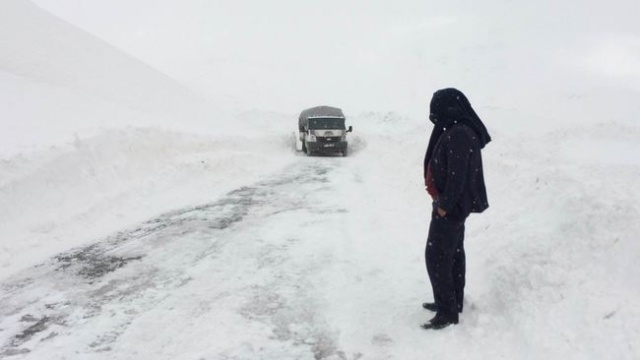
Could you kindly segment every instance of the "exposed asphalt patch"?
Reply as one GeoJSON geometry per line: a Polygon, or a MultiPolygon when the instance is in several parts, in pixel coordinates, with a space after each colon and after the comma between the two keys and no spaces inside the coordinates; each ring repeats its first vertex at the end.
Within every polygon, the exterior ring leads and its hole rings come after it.
{"type": "MultiPolygon", "coordinates": [[[[45,316],[39,319],[35,318],[29,314],[22,317],[20,321],[29,323],[34,322],[21,332],[15,335],[12,339],[9,347],[3,351],[0,355],[13,355],[30,352],[28,349],[17,349],[23,344],[28,341],[37,334],[47,330],[51,324],[64,325],[64,321],[61,319],[53,317],[45,316]]],[[[51,333],[48,338],[56,337],[57,333],[51,333]]]]}
{"type": "Polygon", "coordinates": [[[108,273],[112,272],[126,265],[128,262],[142,259],[142,256],[126,257],[112,256],[105,254],[99,246],[94,245],[74,251],[57,255],[55,258],[61,265],[62,270],[72,266],[78,267],[77,274],[88,279],[92,279],[101,277],[108,273]]]}

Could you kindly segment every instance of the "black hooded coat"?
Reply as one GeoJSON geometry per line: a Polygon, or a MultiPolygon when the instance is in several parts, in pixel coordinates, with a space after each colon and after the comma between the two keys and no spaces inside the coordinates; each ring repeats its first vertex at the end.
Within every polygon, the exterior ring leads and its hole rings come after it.
{"type": "Polygon", "coordinates": [[[491,137],[481,120],[471,106],[465,95],[457,89],[448,88],[436,91],[431,101],[429,118],[434,125],[424,161],[424,173],[426,177],[428,167],[430,162],[434,182],[439,194],[435,204],[452,216],[465,218],[472,212],[480,213],[489,208],[484,180],[481,152],[485,145],[491,141],[491,137]]]}

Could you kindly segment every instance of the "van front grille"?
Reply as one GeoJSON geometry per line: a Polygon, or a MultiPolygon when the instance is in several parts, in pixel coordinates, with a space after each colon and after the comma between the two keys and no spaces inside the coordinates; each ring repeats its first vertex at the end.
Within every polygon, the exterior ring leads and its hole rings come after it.
{"type": "Polygon", "coordinates": [[[341,137],[337,136],[339,137],[316,137],[317,141],[320,142],[339,142],[341,139],[341,137]]]}

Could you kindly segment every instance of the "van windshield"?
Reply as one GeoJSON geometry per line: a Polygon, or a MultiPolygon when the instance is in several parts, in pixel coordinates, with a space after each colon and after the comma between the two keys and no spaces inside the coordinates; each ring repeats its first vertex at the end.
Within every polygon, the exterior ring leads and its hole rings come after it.
{"type": "Polygon", "coordinates": [[[322,129],[330,129],[345,130],[345,118],[314,118],[309,120],[309,129],[313,130],[322,129]]]}

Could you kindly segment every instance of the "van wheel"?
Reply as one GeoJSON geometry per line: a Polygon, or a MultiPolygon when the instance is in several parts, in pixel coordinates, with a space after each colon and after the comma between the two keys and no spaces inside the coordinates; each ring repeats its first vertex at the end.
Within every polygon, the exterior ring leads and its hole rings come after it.
{"type": "Polygon", "coordinates": [[[305,150],[308,156],[312,156],[312,152],[310,148],[309,149],[307,146],[305,150]]]}
{"type": "Polygon", "coordinates": [[[349,150],[345,149],[342,151],[343,156],[346,157],[348,156],[348,151],[349,150]]]}

